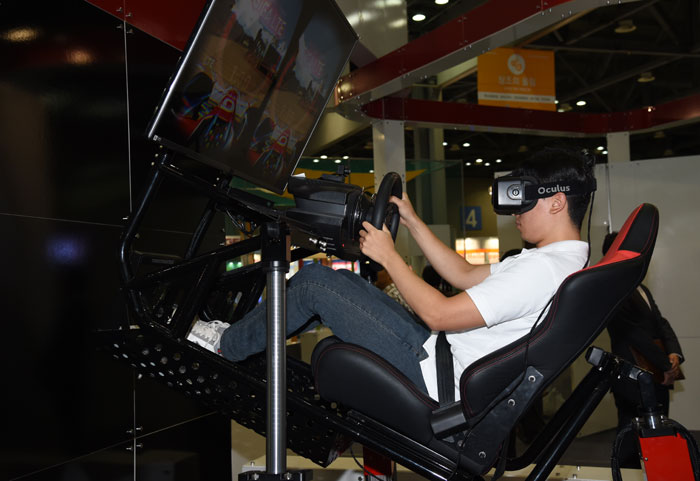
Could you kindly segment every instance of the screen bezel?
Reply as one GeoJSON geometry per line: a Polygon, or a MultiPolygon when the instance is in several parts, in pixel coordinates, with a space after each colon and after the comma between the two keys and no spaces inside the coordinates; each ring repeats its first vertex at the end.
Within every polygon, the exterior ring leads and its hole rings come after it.
{"type": "MultiPolygon", "coordinates": [[[[174,96],[179,93],[177,86],[183,81],[184,72],[189,68],[193,53],[206,30],[210,18],[218,2],[223,0],[208,0],[204,7],[197,23],[179,60],[174,73],[171,77],[151,120],[147,130],[147,137],[174,151],[210,166],[227,174],[239,177],[258,186],[279,194],[284,192],[319,121],[325,108],[319,110],[301,145],[295,149],[295,153],[286,160],[287,166],[291,165],[291,169],[286,177],[282,177],[281,181],[272,182],[276,177],[263,175],[255,176],[236,167],[236,162],[227,163],[182,144],[169,138],[158,130],[167,111],[167,106],[174,102],[174,96]]],[[[339,58],[342,62],[335,73],[330,77],[332,84],[323,100],[324,107],[334,94],[335,86],[343,70],[358,39],[357,35],[341,10],[333,0],[302,0],[307,3],[322,3],[328,7],[329,13],[339,22],[332,27],[345,30],[338,34],[347,37],[348,52],[342,52],[339,58]]],[[[276,82],[272,82],[270,89],[274,89],[276,82]]]]}

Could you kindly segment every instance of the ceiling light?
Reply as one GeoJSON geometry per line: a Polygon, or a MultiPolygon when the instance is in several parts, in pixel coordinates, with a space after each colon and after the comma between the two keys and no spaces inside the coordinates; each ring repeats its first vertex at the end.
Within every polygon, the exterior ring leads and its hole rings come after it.
{"type": "Polygon", "coordinates": [[[313,161],[313,163],[318,163],[321,161],[317,158],[314,158],[313,161]]]}
{"type": "Polygon", "coordinates": [[[443,141],[442,144],[443,146],[447,146],[449,144],[447,142],[443,141]]]}
{"type": "Polygon", "coordinates": [[[604,155],[608,155],[608,150],[603,150],[601,153],[604,155]]]}
{"type": "Polygon", "coordinates": [[[605,149],[604,146],[598,146],[596,149],[596,150],[601,151],[603,151],[605,149]]]}
{"type": "Polygon", "coordinates": [[[581,107],[586,105],[586,101],[584,100],[580,100],[576,102],[576,105],[581,107]]]}
{"type": "Polygon", "coordinates": [[[450,1],[448,0],[435,0],[435,4],[440,5],[444,5],[448,3],[450,1]]]}
{"type": "Polygon", "coordinates": [[[630,33],[636,30],[636,26],[632,19],[621,20],[618,24],[618,26],[614,29],[615,33],[621,34],[630,33]]]}
{"type": "Polygon", "coordinates": [[[490,164],[491,163],[487,162],[483,165],[488,166],[490,166],[490,164]]]}
{"type": "Polygon", "coordinates": [[[641,83],[645,83],[654,81],[655,77],[652,72],[642,72],[638,78],[637,77],[637,82],[641,83]]]}
{"type": "Polygon", "coordinates": [[[554,101],[555,104],[559,104],[559,102],[556,98],[554,101]]]}
{"type": "Polygon", "coordinates": [[[348,155],[344,155],[342,158],[345,160],[349,159],[349,156],[348,155]]]}
{"type": "Polygon", "coordinates": [[[420,13],[413,15],[412,20],[416,22],[420,22],[425,20],[426,18],[426,16],[424,14],[420,13]]]}
{"type": "Polygon", "coordinates": [[[470,147],[470,143],[469,142],[465,142],[461,145],[464,147],[470,147]]]}
{"type": "Polygon", "coordinates": [[[374,169],[370,169],[369,172],[370,173],[374,173],[374,169]]]}
{"type": "Polygon", "coordinates": [[[466,162],[465,165],[467,166],[471,166],[472,165],[471,162],[466,162]]]}
{"type": "Polygon", "coordinates": [[[334,162],[334,163],[339,164],[341,163],[341,159],[336,159],[334,162]]]}
{"type": "Polygon", "coordinates": [[[9,42],[19,43],[24,42],[28,42],[34,40],[38,37],[39,32],[35,29],[30,27],[18,27],[10,30],[1,34],[0,37],[9,42]]]}
{"type": "Polygon", "coordinates": [[[483,161],[483,159],[482,158],[478,158],[474,161],[477,163],[482,163],[483,161]]]}
{"type": "Polygon", "coordinates": [[[323,154],[325,155],[321,155],[320,158],[322,159],[326,159],[328,158],[327,155],[323,154]]]}
{"type": "Polygon", "coordinates": [[[497,163],[501,163],[502,161],[502,159],[498,158],[500,159],[496,159],[495,162],[497,163]]]}

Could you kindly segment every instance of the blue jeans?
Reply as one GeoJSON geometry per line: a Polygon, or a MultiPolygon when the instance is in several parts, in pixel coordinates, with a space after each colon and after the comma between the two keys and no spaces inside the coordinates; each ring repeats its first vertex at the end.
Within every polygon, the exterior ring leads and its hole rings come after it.
{"type": "MultiPolygon", "coordinates": [[[[423,391],[427,393],[419,362],[428,356],[422,346],[429,336],[430,331],[397,302],[359,276],[347,270],[335,270],[319,264],[311,264],[304,267],[288,281],[286,292],[287,306],[287,335],[312,329],[318,325],[317,319],[332,330],[334,334],[343,341],[359,345],[378,354],[403,373],[423,391]]],[[[266,303],[262,302],[240,320],[231,325],[223,334],[220,346],[223,356],[232,361],[240,361],[251,355],[266,350],[266,303]]]]}

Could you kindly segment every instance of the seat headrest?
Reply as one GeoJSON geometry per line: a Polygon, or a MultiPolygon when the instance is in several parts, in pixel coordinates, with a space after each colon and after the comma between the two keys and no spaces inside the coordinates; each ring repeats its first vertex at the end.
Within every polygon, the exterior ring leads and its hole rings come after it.
{"type": "Polygon", "coordinates": [[[475,362],[465,370],[460,379],[460,391],[464,410],[467,416],[476,417],[516,378],[522,374],[527,365],[535,367],[544,377],[543,389],[579,356],[606,326],[609,319],[619,304],[634,290],[644,277],[652,254],[658,228],[658,210],[652,204],[642,204],[632,212],[605,257],[594,266],[573,273],[564,280],[554,296],[549,310],[533,333],[525,336],[475,362]]]}

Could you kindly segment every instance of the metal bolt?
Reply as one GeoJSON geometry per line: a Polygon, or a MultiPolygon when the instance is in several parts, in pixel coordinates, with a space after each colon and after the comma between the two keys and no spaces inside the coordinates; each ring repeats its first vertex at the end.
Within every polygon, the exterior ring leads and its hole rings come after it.
{"type": "Polygon", "coordinates": [[[511,407],[515,406],[516,402],[515,400],[511,398],[511,399],[508,400],[508,406],[511,407]]]}
{"type": "Polygon", "coordinates": [[[528,381],[531,382],[535,382],[536,379],[534,375],[530,375],[528,378],[528,381]]]}
{"type": "Polygon", "coordinates": [[[261,476],[257,473],[253,473],[252,478],[252,479],[257,481],[260,477],[261,476]]]}
{"type": "Polygon", "coordinates": [[[482,451],[478,453],[479,458],[484,459],[486,458],[486,453],[483,451],[482,451]]]}

